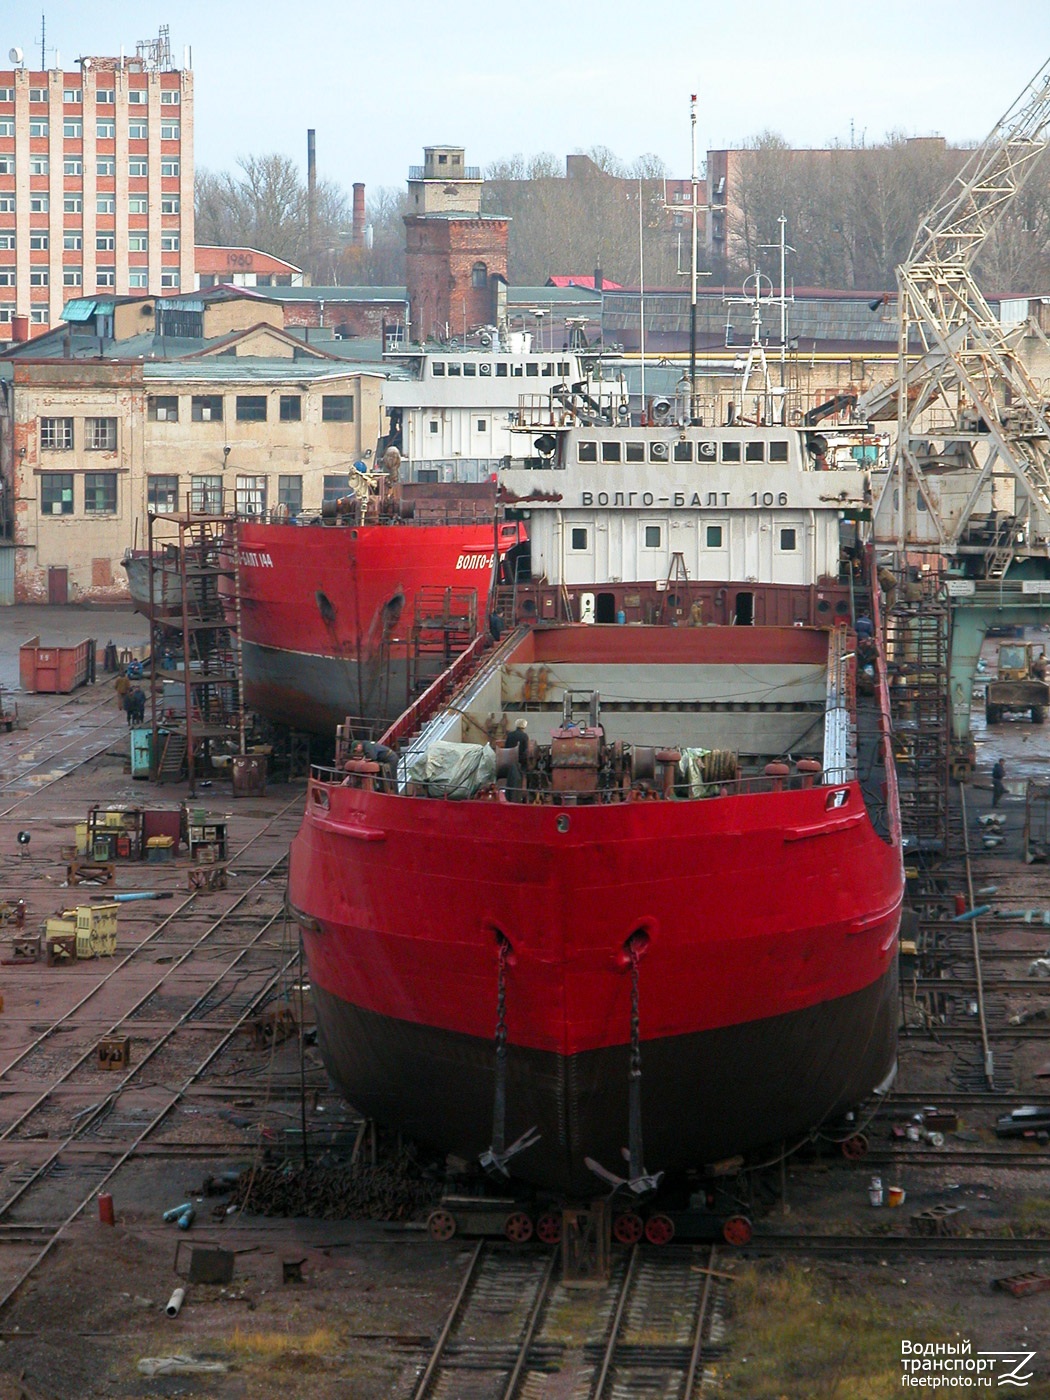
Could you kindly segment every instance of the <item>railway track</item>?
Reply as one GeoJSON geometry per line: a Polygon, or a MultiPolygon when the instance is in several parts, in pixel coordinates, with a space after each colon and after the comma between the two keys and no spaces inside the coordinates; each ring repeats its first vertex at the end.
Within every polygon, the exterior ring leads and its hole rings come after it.
{"type": "Polygon", "coordinates": [[[720,1354],[720,1307],[724,1276],[719,1277],[715,1246],[669,1246],[658,1250],[640,1245],[614,1255],[610,1280],[605,1287],[573,1288],[558,1279],[556,1249],[480,1241],[473,1249],[457,1296],[413,1394],[413,1400],[518,1400],[554,1394],[567,1400],[632,1400],[643,1395],[688,1400],[697,1395],[705,1360],[720,1354]]]}

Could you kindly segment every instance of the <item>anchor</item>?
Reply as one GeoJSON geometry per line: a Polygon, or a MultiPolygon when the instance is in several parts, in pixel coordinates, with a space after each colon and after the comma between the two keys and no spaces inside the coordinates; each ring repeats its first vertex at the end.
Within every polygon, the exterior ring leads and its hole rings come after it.
{"type": "Polygon", "coordinates": [[[507,1059],[506,996],[506,967],[511,948],[509,940],[501,933],[497,933],[498,959],[496,1049],[496,1071],[492,1139],[491,1146],[478,1156],[480,1165],[490,1176],[509,1180],[508,1162],[515,1156],[533,1146],[542,1137],[534,1125],[509,1145],[505,1144],[506,1115],[506,1063],[507,1059]]]}
{"type": "Polygon", "coordinates": [[[628,1088],[629,1119],[628,1124],[628,1147],[621,1152],[628,1165],[628,1177],[619,1176],[590,1157],[585,1157],[584,1161],[589,1170],[613,1188],[612,1194],[625,1188],[638,1198],[656,1191],[664,1176],[663,1172],[647,1173],[644,1166],[641,1114],[641,1066],[639,998],[639,963],[641,954],[648,944],[647,936],[641,932],[631,935],[626,944],[632,975],[631,1034],[628,1088]]]}

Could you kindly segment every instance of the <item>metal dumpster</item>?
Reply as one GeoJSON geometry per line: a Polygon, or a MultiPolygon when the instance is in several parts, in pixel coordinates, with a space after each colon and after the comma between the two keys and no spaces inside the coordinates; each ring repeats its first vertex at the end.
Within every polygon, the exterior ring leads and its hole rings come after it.
{"type": "Polygon", "coordinates": [[[25,691],[35,693],[69,693],[82,684],[94,681],[96,641],[89,639],[70,647],[40,646],[40,639],[37,635],[21,645],[19,655],[21,688],[25,691]]]}

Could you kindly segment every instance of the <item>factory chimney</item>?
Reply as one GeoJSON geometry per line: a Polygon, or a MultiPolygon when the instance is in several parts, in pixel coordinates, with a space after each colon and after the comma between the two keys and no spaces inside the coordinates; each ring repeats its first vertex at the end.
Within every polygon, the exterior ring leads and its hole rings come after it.
{"type": "Polygon", "coordinates": [[[352,205],[352,242],[354,247],[363,247],[365,243],[366,231],[365,184],[358,182],[354,182],[352,189],[353,200],[352,205]]]}
{"type": "Polygon", "coordinates": [[[315,129],[307,129],[307,232],[308,270],[312,283],[316,261],[316,144],[315,129]]]}

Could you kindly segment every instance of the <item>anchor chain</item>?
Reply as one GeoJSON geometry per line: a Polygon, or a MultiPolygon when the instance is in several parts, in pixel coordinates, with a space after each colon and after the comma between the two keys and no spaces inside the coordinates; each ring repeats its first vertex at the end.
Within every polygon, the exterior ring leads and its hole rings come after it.
{"type": "Polygon", "coordinates": [[[534,1126],[511,1144],[506,1147],[507,1051],[506,995],[507,967],[512,945],[505,935],[497,932],[497,1009],[495,1043],[495,1081],[492,1138],[491,1146],[479,1158],[481,1166],[492,1175],[508,1178],[507,1162],[515,1155],[538,1142],[540,1137],[534,1126]]]}

